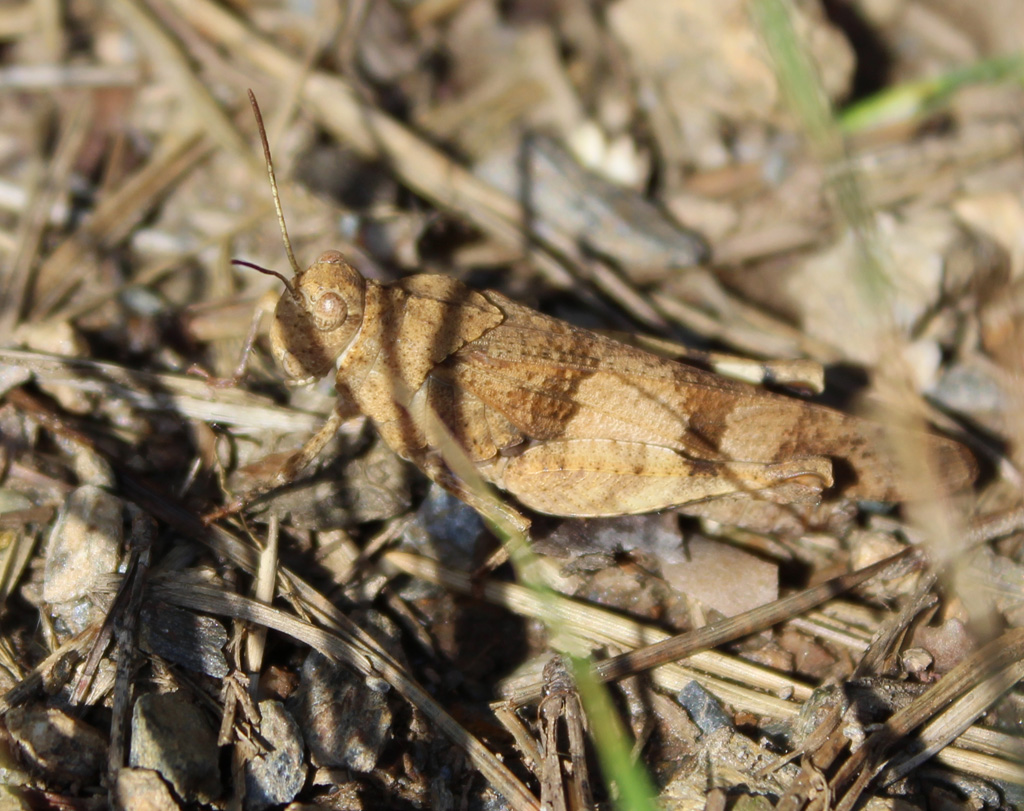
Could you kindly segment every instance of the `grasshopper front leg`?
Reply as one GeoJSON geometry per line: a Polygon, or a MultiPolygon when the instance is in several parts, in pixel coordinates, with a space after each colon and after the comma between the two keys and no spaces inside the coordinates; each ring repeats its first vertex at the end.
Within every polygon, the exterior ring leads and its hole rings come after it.
{"type": "Polygon", "coordinates": [[[305,442],[301,449],[290,456],[278,469],[274,474],[259,482],[244,493],[235,497],[225,506],[204,516],[203,521],[208,524],[224,517],[238,513],[252,502],[275,489],[293,483],[298,476],[324,449],[351,415],[335,407],[331,414],[317,432],[305,442]]]}
{"type": "Polygon", "coordinates": [[[486,491],[481,493],[456,476],[436,456],[429,456],[415,461],[420,470],[434,482],[475,510],[486,520],[500,528],[508,528],[527,537],[531,526],[530,520],[503,500],[489,495],[486,491]]]}
{"type": "Polygon", "coordinates": [[[484,564],[477,568],[473,575],[475,581],[504,564],[516,551],[519,543],[530,541],[531,521],[504,500],[491,496],[486,490],[471,485],[452,472],[437,453],[430,453],[417,456],[412,460],[423,473],[434,482],[472,508],[488,523],[503,542],[484,564]]]}

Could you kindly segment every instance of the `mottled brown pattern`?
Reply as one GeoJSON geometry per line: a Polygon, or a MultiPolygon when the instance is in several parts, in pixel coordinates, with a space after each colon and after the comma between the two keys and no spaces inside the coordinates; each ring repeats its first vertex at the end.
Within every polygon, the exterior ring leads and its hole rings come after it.
{"type": "MultiPolygon", "coordinates": [[[[419,275],[387,287],[365,281],[334,252],[323,255],[282,297],[272,338],[276,355],[290,378],[304,380],[325,375],[337,360],[337,388],[376,424],[383,438],[397,452],[438,478],[440,470],[428,463],[430,451],[444,443],[434,413],[484,475],[535,510],[564,515],[608,515],[643,512],[735,493],[768,490],[807,500],[833,484],[833,460],[853,473],[847,496],[895,501],[911,495],[888,451],[888,438],[876,424],[790,398],[783,397],[630,347],[533,311],[495,292],[478,293],[447,277],[419,275]]],[[[932,435],[915,435],[910,439],[933,458],[942,486],[951,491],[967,485],[974,475],[973,460],[960,445],[932,435]]]]}

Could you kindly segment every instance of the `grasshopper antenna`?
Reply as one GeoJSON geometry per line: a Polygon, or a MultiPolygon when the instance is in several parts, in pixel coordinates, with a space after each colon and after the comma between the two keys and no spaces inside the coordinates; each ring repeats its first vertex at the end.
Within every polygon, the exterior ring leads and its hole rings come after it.
{"type": "MultiPolygon", "coordinates": [[[[263,149],[274,202],[285,249],[295,276],[300,276],[302,272],[295,258],[287,230],[272,161],[270,149],[261,112],[253,91],[249,88],[248,95],[256,120],[263,149]]],[[[291,285],[281,274],[243,263],[236,263],[245,265],[280,278],[284,281],[290,293],[295,294],[291,285]]]]}
{"type": "Polygon", "coordinates": [[[290,281],[282,274],[278,272],[244,260],[231,260],[231,265],[246,267],[255,270],[264,274],[273,276],[281,280],[291,295],[295,296],[296,294],[290,281]]]}

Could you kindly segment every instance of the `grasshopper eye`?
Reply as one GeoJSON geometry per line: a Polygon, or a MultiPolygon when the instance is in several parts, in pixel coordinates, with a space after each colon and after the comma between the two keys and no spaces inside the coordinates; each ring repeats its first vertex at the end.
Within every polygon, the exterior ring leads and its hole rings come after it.
{"type": "Polygon", "coordinates": [[[344,300],[339,294],[327,291],[323,293],[319,298],[311,303],[310,313],[317,331],[329,331],[337,328],[343,324],[348,314],[348,308],[344,300]]]}

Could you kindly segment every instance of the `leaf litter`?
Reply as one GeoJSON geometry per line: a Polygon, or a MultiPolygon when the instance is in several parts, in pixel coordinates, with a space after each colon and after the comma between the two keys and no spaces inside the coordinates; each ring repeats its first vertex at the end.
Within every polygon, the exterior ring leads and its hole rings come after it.
{"type": "Polygon", "coordinates": [[[907,0],[868,4],[796,3],[786,21],[818,86],[794,87],[765,27],[773,2],[489,2],[349,3],[339,16],[292,4],[81,0],[53,18],[27,0],[4,12],[0,150],[2,544],[0,678],[8,753],[4,801],[269,807],[293,802],[332,808],[576,807],[634,795],[602,756],[604,722],[552,662],[553,652],[593,657],[627,744],[657,801],[671,807],[1000,808],[1022,803],[1024,548],[1021,543],[1020,337],[1024,167],[1019,140],[1021,12],[1012,4],[949,5],[907,0]],[[279,291],[276,280],[228,265],[232,257],[279,268],[284,257],[244,92],[251,85],[266,111],[288,224],[300,258],[339,247],[366,277],[386,281],[408,272],[447,273],[584,326],[684,342],[756,379],[785,380],[785,359],[826,365],[828,401],[873,414],[912,413],[969,444],[985,470],[968,497],[899,509],[847,503],[758,511],[729,498],[662,515],[590,520],[538,518],[533,527],[549,598],[498,575],[472,577],[495,543],[472,509],[433,491],[359,420],[347,426],[311,471],[237,520],[206,527],[199,519],[305,441],[335,399],[331,389],[285,390],[259,332],[244,376],[229,386],[254,315],[279,291]],[[800,93],[828,98],[843,117],[820,126],[800,108],[800,93]],[[898,554],[909,543],[919,548],[851,592],[849,573],[898,554]],[[865,247],[881,256],[882,288],[862,286],[865,247]]]}

